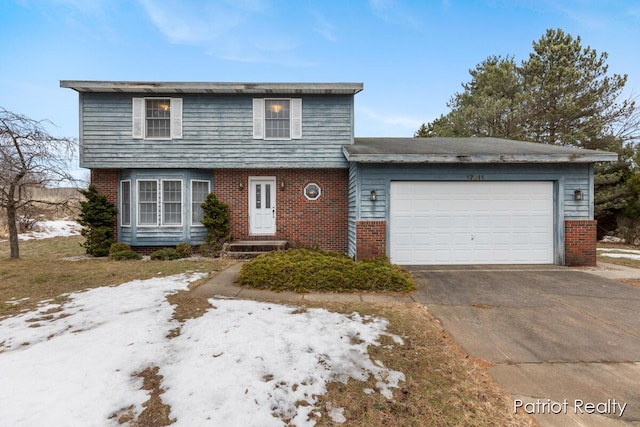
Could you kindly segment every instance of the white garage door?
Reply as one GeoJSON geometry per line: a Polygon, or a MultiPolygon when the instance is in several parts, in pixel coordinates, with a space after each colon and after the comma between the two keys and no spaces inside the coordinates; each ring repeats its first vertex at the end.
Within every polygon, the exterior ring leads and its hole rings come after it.
{"type": "Polygon", "coordinates": [[[405,265],[472,264],[540,264],[553,263],[553,182],[416,182],[391,182],[390,193],[390,257],[392,262],[405,265]]]}

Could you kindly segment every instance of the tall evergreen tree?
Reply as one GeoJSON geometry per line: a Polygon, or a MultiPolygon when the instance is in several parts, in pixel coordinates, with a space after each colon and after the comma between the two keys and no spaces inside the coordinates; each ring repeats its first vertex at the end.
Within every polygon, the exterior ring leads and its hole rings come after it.
{"type": "Polygon", "coordinates": [[[574,38],[560,29],[555,30],[549,29],[539,41],[533,43],[534,52],[530,53],[528,61],[524,61],[520,70],[525,83],[526,102],[523,106],[526,119],[523,125],[526,129],[526,138],[532,141],[550,144],[599,149],[607,149],[609,144],[608,137],[614,124],[630,106],[626,104],[621,105],[616,102],[627,81],[627,75],[618,75],[608,76],[607,52],[599,54],[588,46],[583,49],[580,37],[574,38]]]}
{"type": "Polygon", "coordinates": [[[600,232],[614,229],[620,216],[635,217],[640,224],[640,181],[634,143],[640,140],[640,112],[634,99],[619,100],[627,80],[627,75],[608,74],[607,53],[598,54],[592,47],[582,47],[580,37],[574,38],[560,29],[549,29],[544,36],[534,43],[529,58],[517,66],[512,57],[491,56],[470,71],[471,80],[463,85],[463,92],[454,94],[448,105],[450,112],[423,126],[427,136],[492,136],[550,144],[614,151],[620,155],[620,162],[595,166],[595,215],[601,225],[600,232]],[[637,186],[630,184],[637,181],[637,186]]]}

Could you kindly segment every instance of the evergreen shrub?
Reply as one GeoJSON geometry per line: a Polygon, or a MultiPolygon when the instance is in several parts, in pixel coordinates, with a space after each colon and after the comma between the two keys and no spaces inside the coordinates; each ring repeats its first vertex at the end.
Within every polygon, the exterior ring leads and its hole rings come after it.
{"type": "Polygon", "coordinates": [[[165,248],[155,251],[150,254],[150,260],[172,260],[181,259],[182,257],[175,248],[165,248]]]}
{"type": "Polygon", "coordinates": [[[80,202],[80,215],[78,221],[82,226],[81,235],[85,237],[84,246],[87,254],[100,257],[108,255],[110,247],[114,240],[113,226],[115,225],[117,210],[114,204],[108,201],[106,195],[99,193],[92,183],[86,190],[78,190],[87,199],[80,202]]]}
{"type": "Polygon", "coordinates": [[[133,251],[129,245],[125,243],[118,242],[112,244],[109,250],[109,258],[115,260],[138,260],[143,259],[141,255],[133,251]]]}
{"type": "Polygon", "coordinates": [[[207,231],[205,238],[207,244],[215,250],[221,250],[223,243],[231,240],[230,231],[230,217],[228,211],[228,205],[219,201],[214,193],[209,193],[204,202],[201,206],[203,210],[203,218],[202,223],[207,231]]]}
{"type": "Polygon", "coordinates": [[[282,251],[274,251],[257,257],[242,266],[238,279],[238,284],[276,291],[293,291],[298,292],[321,291],[347,292],[358,291],[409,292],[415,289],[415,283],[408,272],[393,264],[386,257],[359,261],[357,262],[345,255],[335,252],[304,249],[289,249],[282,251]]]}

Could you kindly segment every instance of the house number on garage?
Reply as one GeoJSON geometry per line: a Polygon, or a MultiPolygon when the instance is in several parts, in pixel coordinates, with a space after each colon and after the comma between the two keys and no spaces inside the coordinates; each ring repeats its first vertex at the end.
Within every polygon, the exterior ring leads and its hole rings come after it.
{"type": "Polygon", "coordinates": [[[467,180],[470,181],[483,181],[484,179],[484,175],[467,175],[467,180]]]}

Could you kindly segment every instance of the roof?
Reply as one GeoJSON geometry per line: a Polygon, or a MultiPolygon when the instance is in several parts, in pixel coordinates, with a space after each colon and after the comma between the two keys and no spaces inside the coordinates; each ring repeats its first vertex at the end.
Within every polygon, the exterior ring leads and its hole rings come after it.
{"type": "Polygon", "coordinates": [[[617,153],[527,142],[496,138],[487,138],[470,137],[466,138],[355,138],[354,144],[343,147],[343,152],[348,161],[359,163],[562,163],[571,162],[578,163],[611,162],[619,160],[617,153]]]}
{"type": "Polygon", "coordinates": [[[243,83],[221,82],[154,82],[132,81],[98,81],[60,80],[60,87],[73,89],[79,92],[90,92],[107,93],[111,92],[128,93],[148,93],[152,94],[159,93],[163,94],[176,93],[201,93],[224,94],[347,94],[354,95],[363,89],[363,83],[243,83]]]}

